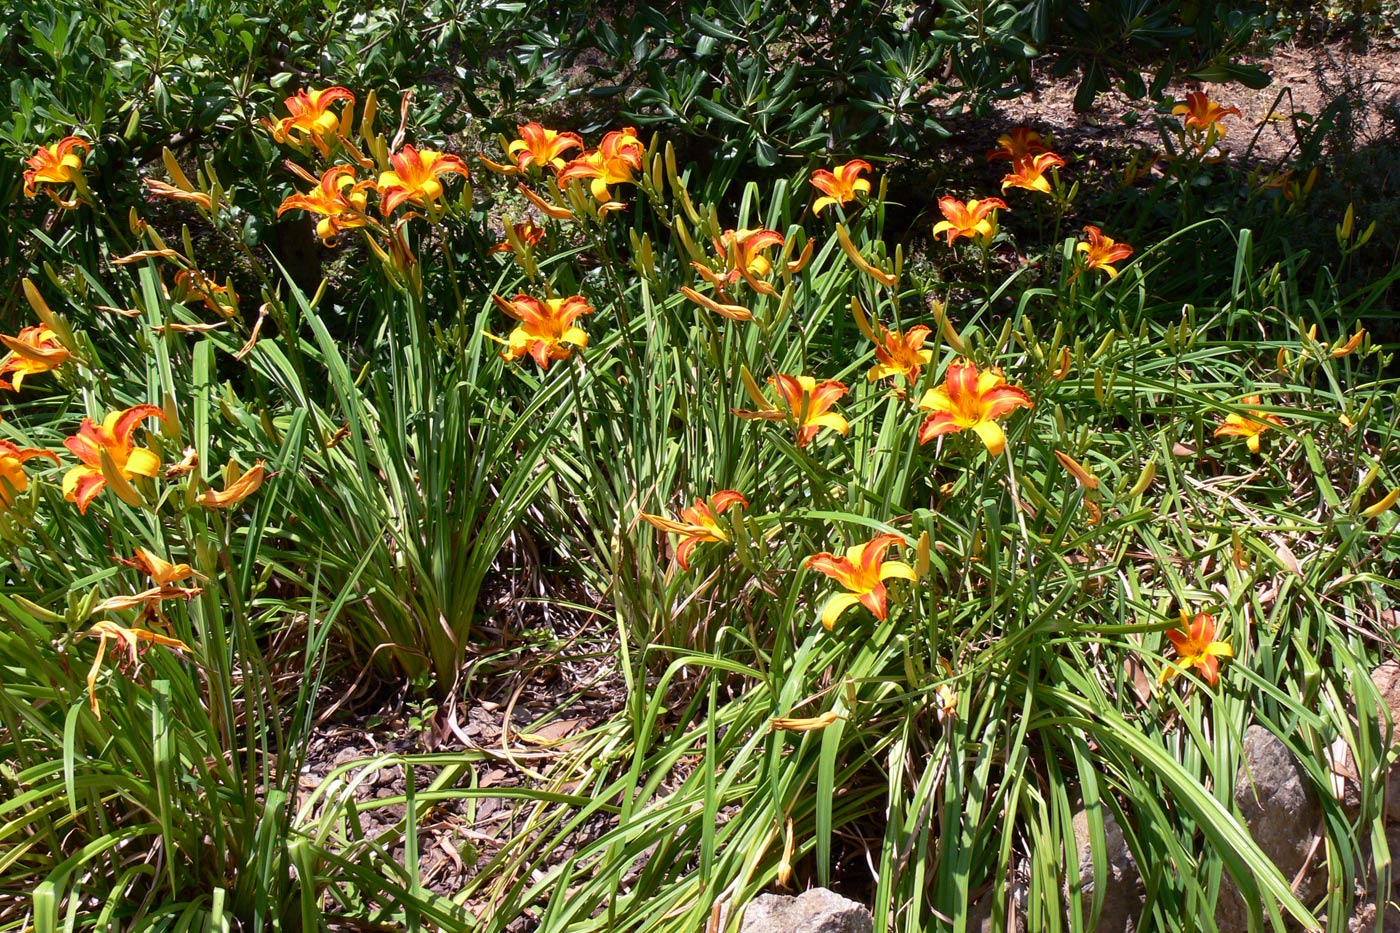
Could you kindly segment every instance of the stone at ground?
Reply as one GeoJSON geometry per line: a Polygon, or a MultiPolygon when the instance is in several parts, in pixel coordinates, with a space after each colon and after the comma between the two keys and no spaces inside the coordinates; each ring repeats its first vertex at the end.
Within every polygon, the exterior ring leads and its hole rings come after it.
{"type": "MultiPolygon", "coordinates": [[[[1376,668],[1372,673],[1372,679],[1383,703],[1393,723],[1400,724],[1400,661],[1387,660],[1376,668]]],[[[1388,822],[1400,822],[1400,762],[1388,772],[1385,799],[1385,817],[1388,822]]],[[[1400,742],[1400,725],[1397,724],[1393,742],[1400,742]]]]}
{"type": "MultiPolygon", "coordinates": [[[[1104,812],[1104,827],[1106,863],[1103,867],[1103,903],[1097,924],[1090,928],[1096,933],[1135,933],[1142,905],[1139,889],[1140,876],[1121,829],[1111,813],[1104,812]]],[[[1094,892],[1094,871],[1087,810],[1078,810],[1073,819],[1079,868],[1081,909],[1087,922],[1091,910],[1094,892]]]]}
{"type": "Polygon", "coordinates": [[[967,930],[971,933],[1025,933],[1026,928],[1025,909],[1025,887],[1019,884],[1011,893],[1008,906],[1009,924],[1005,920],[1000,924],[996,923],[993,914],[994,891],[990,889],[971,905],[968,916],[967,930]]]}
{"type": "Polygon", "coordinates": [[[745,909],[741,933],[873,933],[873,918],[867,907],[824,888],[815,888],[796,896],[766,894],[755,898],[745,909]]]}

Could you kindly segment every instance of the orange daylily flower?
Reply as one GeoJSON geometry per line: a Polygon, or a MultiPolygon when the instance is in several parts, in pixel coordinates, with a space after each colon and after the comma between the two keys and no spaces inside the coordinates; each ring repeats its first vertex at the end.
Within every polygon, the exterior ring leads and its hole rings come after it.
{"type": "Polygon", "coordinates": [[[257,460],[252,468],[244,472],[234,460],[230,459],[224,470],[224,479],[225,487],[223,492],[217,492],[212,489],[206,490],[197,500],[204,508],[215,509],[229,508],[243,501],[259,489],[265,477],[265,461],[257,460]]]}
{"type": "Polygon", "coordinates": [[[636,182],[636,174],[641,171],[645,148],[633,128],[628,127],[605,135],[598,149],[587,152],[567,164],[558,171],[558,184],[561,192],[575,179],[590,179],[590,190],[594,198],[605,205],[620,207],[609,190],[610,185],[636,182]]]}
{"type": "Polygon", "coordinates": [[[692,262],[692,267],[707,281],[722,293],[741,278],[757,291],[770,295],[776,294],[776,290],[762,279],[770,273],[773,266],[765,251],[775,246],[781,248],[785,242],[784,237],[777,231],[766,229],[729,229],[713,241],[716,250],[725,261],[726,271],[719,274],[703,263],[692,262]]]}
{"type": "Polygon", "coordinates": [[[45,326],[36,325],[22,328],[17,336],[0,334],[0,343],[11,351],[0,361],[0,388],[17,392],[21,390],[23,381],[26,377],[56,369],[71,357],[70,351],[61,345],[54,331],[45,326]],[[13,373],[13,379],[4,378],[13,373]]]}
{"type": "Polygon", "coordinates": [[[192,299],[200,299],[207,309],[225,318],[240,318],[239,301],[240,297],[232,285],[231,277],[224,285],[219,285],[199,270],[188,269],[177,272],[174,281],[174,297],[176,301],[183,303],[192,299]]]}
{"type": "Polygon", "coordinates": [[[94,662],[86,676],[91,708],[95,716],[102,718],[95,691],[95,685],[109,642],[118,642],[127,649],[129,665],[135,666],[139,661],[140,652],[151,645],[159,645],[186,652],[190,651],[190,647],[178,639],[143,628],[128,628],[106,619],[93,625],[88,632],[89,636],[99,638],[100,642],[94,662]]]}
{"type": "MultiPolygon", "coordinates": [[[[512,224],[512,231],[517,241],[527,246],[532,247],[542,241],[545,236],[545,230],[530,221],[512,224]]],[[[514,252],[515,248],[512,244],[510,237],[506,237],[503,241],[491,248],[488,252],[492,253],[507,252],[514,252]]]]}
{"type": "Polygon", "coordinates": [[[797,424],[796,443],[803,448],[822,428],[830,428],[845,436],[849,431],[849,423],[844,417],[828,410],[849,391],[845,384],[836,380],[826,380],[818,384],[812,376],[779,374],[768,380],[776,387],[784,402],[784,407],[770,406],[757,411],[735,410],[734,414],[745,419],[781,421],[791,416],[797,424]]]}
{"type": "Polygon", "coordinates": [[[1262,404],[1262,399],[1258,394],[1244,396],[1240,404],[1247,410],[1245,415],[1233,413],[1227,415],[1224,422],[1214,432],[1214,437],[1229,436],[1245,437],[1249,451],[1256,454],[1260,451],[1262,433],[1272,427],[1283,427],[1283,421],[1278,415],[1267,413],[1251,408],[1262,404]]]}
{"type": "Polygon", "coordinates": [[[1046,151],[1038,154],[1024,156],[1012,162],[1012,171],[1003,178],[1002,185],[1003,192],[1012,187],[1017,187],[1044,193],[1051,193],[1051,183],[1044,174],[1056,167],[1063,167],[1066,163],[1060,156],[1052,152],[1046,151]]]}
{"type": "Polygon", "coordinates": [[[60,459],[52,452],[44,449],[28,448],[21,448],[7,441],[0,440],[0,510],[6,510],[14,504],[15,496],[28,489],[28,478],[22,467],[23,463],[36,457],[47,457],[57,463],[60,459]]]}
{"type": "Polygon", "coordinates": [[[1176,105],[1172,110],[1173,116],[1184,116],[1183,124],[1187,130],[1206,134],[1212,131],[1219,137],[1226,136],[1227,128],[1223,121],[1224,116],[1231,115],[1242,117],[1241,111],[1235,106],[1224,108],[1218,103],[1209,99],[1205,92],[1188,92],[1186,103],[1176,105]]]}
{"type": "Polygon", "coordinates": [[[149,577],[158,586],[169,586],[191,577],[203,579],[203,575],[194,570],[189,564],[183,563],[175,564],[167,561],[138,546],[132,559],[116,558],[117,562],[136,569],[149,577]]]}
{"type": "Polygon", "coordinates": [[[925,325],[917,325],[903,332],[890,330],[882,325],[877,325],[879,339],[874,350],[878,363],[867,372],[867,379],[872,382],[882,378],[902,375],[911,386],[917,383],[923,367],[932,360],[932,350],[922,348],[932,329],[925,325]]]}
{"type": "Polygon", "coordinates": [[[995,209],[1008,209],[1004,201],[999,198],[974,199],[965,203],[949,195],[939,199],[939,208],[946,219],[934,225],[932,232],[935,237],[946,231],[949,247],[960,237],[975,238],[992,236],[994,232],[994,221],[988,217],[995,209]]]}
{"type": "MultiPolygon", "coordinates": [[[[24,193],[25,197],[36,197],[38,192],[36,186],[44,184],[57,185],[71,183],[80,188],[85,184],[82,174],[83,158],[92,149],[88,141],[76,136],[67,136],[55,144],[38,148],[33,156],[26,160],[29,169],[23,173],[24,193]]],[[[69,202],[58,201],[63,206],[69,206],[69,202]]]]}
{"type": "Polygon", "coordinates": [[[119,611],[142,606],[147,618],[159,616],[158,605],[161,601],[180,598],[191,599],[203,592],[201,587],[183,587],[175,585],[188,577],[205,578],[186,563],[173,564],[137,546],[134,558],[115,558],[116,562],[135,568],[150,577],[155,586],[136,594],[118,596],[104,600],[93,608],[94,612],[119,611]]]}
{"type": "Polygon", "coordinates": [[[547,370],[552,360],[567,359],[574,348],[587,348],[589,336],[573,322],[580,316],[594,311],[583,296],[549,299],[542,301],[522,293],[510,301],[496,295],[492,295],[494,303],[506,314],[522,323],[510,333],[502,358],[510,362],[529,354],[541,369],[547,370]]]}
{"type": "Polygon", "coordinates": [[[514,157],[517,171],[524,173],[531,164],[558,172],[567,164],[563,154],[572,150],[582,150],[586,147],[581,136],[573,132],[559,132],[545,128],[539,123],[533,122],[516,128],[520,138],[509,143],[506,149],[508,156],[514,157]]]}
{"type": "Polygon", "coordinates": [[[1189,622],[1187,612],[1182,609],[1180,628],[1171,630],[1166,633],[1179,658],[1178,663],[1168,663],[1159,676],[1159,683],[1164,683],[1179,674],[1185,668],[1193,667],[1206,683],[1213,687],[1218,683],[1220,658],[1233,658],[1233,649],[1228,642],[1216,640],[1216,625],[1213,616],[1207,613],[1199,613],[1189,622]]]}
{"type": "Polygon", "coordinates": [[[316,147],[323,157],[329,157],[330,147],[323,137],[336,135],[340,127],[342,119],[328,109],[337,100],[347,100],[352,108],[356,100],[352,92],[342,86],[334,86],[320,90],[301,90],[284,101],[290,115],[274,122],[267,118],[263,122],[276,141],[302,149],[309,140],[316,147]]]}
{"type": "Polygon", "coordinates": [[[857,193],[869,193],[871,189],[871,182],[858,176],[871,170],[870,164],[864,160],[854,159],[832,170],[818,169],[813,172],[810,183],[824,194],[814,202],[812,209],[815,215],[819,215],[824,208],[833,205],[843,205],[855,199],[857,193]]]}
{"type": "Polygon", "coordinates": [[[64,444],[83,464],[69,470],[62,481],[65,500],[76,503],[81,514],[85,514],[87,507],[109,482],[103,463],[104,453],[110,462],[118,479],[128,484],[134,476],[156,477],[160,469],[159,457],[149,449],[134,447],[133,432],[149,417],[165,418],[165,412],[158,406],[147,404],[109,413],[100,425],[88,418],[83,419],[78,434],[66,439],[64,444]]]}
{"type": "MultiPolygon", "coordinates": [[[[300,209],[322,216],[317,223],[316,232],[326,246],[333,246],[336,238],[342,230],[361,228],[369,223],[365,213],[368,190],[375,188],[374,180],[354,180],[354,169],[348,165],[337,165],[326,170],[314,189],[306,194],[295,194],[285,199],[278,209],[278,217],[289,210],[300,209]]],[[[298,172],[314,181],[314,177],[298,172]]]]}
{"type": "Polygon", "coordinates": [[[1008,134],[1002,134],[998,139],[998,148],[987,153],[987,161],[1002,160],[1014,163],[1026,157],[1049,152],[1050,150],[1041,134],[1027,126],[1017,126],[1008,134]]]}
{"type": "Polygon", "coordinates": [[[461,158],[455,155],[428,150],[420,151],[407,143],[401,151],[388,156],[394,168],[379,175],[377,187],[380,195],[380,210],[386,217],[405,201],[419,205],[432,213],[444,189],[439,177],[450,172],[469,178],[467,166],[461,158]]]}
{"type": "Polygon", "coordinates": [[[850,592],[832,594],[822,611],[821,622],[828,631],[832,630],[839,616],[856,604],[865,605],[878,620],[884,621],[888,612],[888,594],[883,581],[894,578],[917,582],[918,577],[913,568],[901,561],[887,561],[883,559],[888,548],[902,540],[897,534],[881,534],[866,543],[849,548],[843,557],[826,551],[808,558],[803,566],[817,570],[835,580],[850,592]]]}
{"type": "Polygon", "coordinates": [[[722,490],[714,495],[708,504],[704,499],[697,498],[693,507],[681,508],[679,521],[674,521],[663,516],[644,513],[640,515],[643,520],[664,532],[680,535],[681,539],[676,548],[675,555],[677,562],[683,570],[689,570],[689,557],[696,546],[701,543],[729,543],[728,535],[720,526],[716,516],[735,506],[747,508],[749,503],[742,494],[734,490],[722,490]]]}
{"type": "Polygon", "coordinates": [[[972,361],[956,360],[949,364],[943,385],[927,390],[917,407],[932,412],[920,427],[918,438],[921,445],[941,435],[971,429],[978,435],[992,456],[997,456],[1005,449],[1006,435],[996,421],[1019,407],[1033,408],[1034,404],[1024,389],[1008,385],[1003,374],[996,368],[981,372],[972,361]]]}
{"type": "Polygon", "coordinates": [[[1113,279],[1119,272],[1112,263],[1128,258],[1135,251],[1131,245],[1118,242],[1104,235],[1098,227],[1085,224],[1084,231],[1089,240],[1078,242],[1075,250],[1086,254],[1085,268],[1103,270],[1113,279]]]}

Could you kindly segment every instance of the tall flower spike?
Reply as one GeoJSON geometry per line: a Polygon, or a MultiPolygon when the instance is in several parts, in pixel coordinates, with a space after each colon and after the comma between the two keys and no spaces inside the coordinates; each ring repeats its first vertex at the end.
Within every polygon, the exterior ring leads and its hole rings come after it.
{"type": "Polygon", "coordinates": [[[1242,117],[1241,111],[1233,106],[1226,108],[1211,99],[1203,92],[1188,92],[1186,103],[1173,106],[1172,115],[1184,117],[1183,124],[1188,131],[1192,131],[1205,135],[1213,131],[1216,136],[1224,137],[1228,130],[1222,119],[1227,115],[1242,117]]]}
{"type": "Polygon", "coordinates": [[[36,457],[46,457],[59,464],[59,459],[53,452],[43,449],[21,448],[7,441],[0,440],[0,511],[7,510],[14,504],[14,497],[28,489],[28,478],[22,467],[25,462],[36,457]]]}
{"type": "Polygon", "coordinates": [[[262,121],[276,141],[302,149],[310,141],[324,157],[329,157],[331,148],[323,137],[336,135],[342,120],[328,108],[336,101],[347,101],[350,107],[354,106],[355,98],[352,92],[340,85],[318,90],[301,90],[284,101],[290,115],[275,121],[268,119],[262,121]]]}
{"type": "Polygon", "coordinates": [[[812,185],[824,194],[813,203],[813,213],[818,215],[827,207],[833,205],[843,205],[855,199],[858,192],[868,194],[871,189],[870,181],[859,177],[862,173],[871,171],[871,165],[864,160],[854,159],[831,170],[818,169],[813,172],[810,180],[812,185]]]}
{"type": "Polygon", "coordinates": [[[24,193],[26,197],[35,197],[38,193],[38,185],[59,185],[71,183],[79,186],[83,184],[82,169],[85,155],[92,149],[87,141],[77,136],[69,136],[52,145],[39,147],[33,156],[25,161],[29,168],[23,173],[24,193]]]}
{"type": "Polygon", "coordinates": [[[507,154],[515,159],[517,172],[525,172],[531,164],[544,168],[550,168],[557,172],[567,164],[562,155],[571,151],[585,149],[583,138],[574,132],[558,132],[544,128],[541,124],[533,122],[516,128],[520,137],[507,145],[507,154]]]}
{"type": "Polygon", "coordinates": [[[918,437],[921,444],[945,434],[971,429],[978,435],[991,455],[996,457],[1005,449],[1006,437],[997,420],[1006,416],[1019,407],[1032,408],[1033,404],[1025,390],[1007,384],[1004,376],[996,369],[980,372],[972,361],[956,360],[949,364],[943,385],[927,390],[919,404],[918,408],[932,411],[920,428],[918,437]]]}
{"type": "Polygon", "coordinates": [[[21,390],[23,381],[27,377],[56,369],[70,358],[70,352],[60,344],[56,335],[49,327],[36,325],[22,328],[17,336],[0,334],[0,343],[10,351],[0,362],[0,388],[17,392],[21,390]],[[12,380],[4,378],[12,374],[12,380]]]}
{"type": "Polygon", "coordinates": [[[1239,404],[1247,410],[1245,415],[1233,413],[1227,415],[1224,422],[1214,432],[1214,437],[1231,436],[1244,437],[1249,451],[1255,454],[1259,453],[1261,448],[1261,435],[1271,427],[1283,427],[1283,420],[1278,415],[1262,412],[1252,407],[1262,405],[1262,398],[1255,393],[1244,397],[1239,404]]]}
{"type": "Polygon", "coordinates": [[[895,578],[916,582],[918,578],[913,568],[901,561],[884,561],[884,556],[889,547],[902,541],[899,535],[882,534],[865,543],[849,548],[844,556],[824,552],[808,558],[804,566],[819,571],[835,580],[849,592],[832,594],[821,613],[821,622],[828,631],[832,630],[837,619],[848,609],[857,604],[864,605],[879,620],[884,620],[888,613],[888,594],[883,581],[895,578]]]}
{"type": "Polygon", "coordinates": [[[1200,613],[1190,620],[1186,611],[1182,609],[1179,629],[1169,630],[1166,634],[1178,656],[1178,662],[1164,667],[1159,678],[1159,683],[1164,683],[1179,674],[1185,668],[1194,668],[1206,683],[1213,687],[1218,683],[1220,658],[1233,658],[1233,649],[1228,642],[1216,640],[1216,625],[1212,614],[1200,613]]]}
{"type": "Polygon", "coordinates": [[[389,158],[393,168],[380,174],[377,187],[380,195],[380,210],[386,217],[404,202],[413,203],[431,212],[436,210],[438,201],[444,191],[440,176],[453,173],[469,178],[466,163],[459,156],[428,150],[420,151],[407,143],[400,152],[392,154],[389,158]]]}
{"type": "Polygon", "coordinates": [[[288,210],[301,209],[321,216],[315,231],[326,246],[333,246],[339,233],[344,230],[364,227],[369,223],[366,214],[367,191],[376,187],[373,180],[354,181],[354,169],[347,165],[337,165],[327,170],[312,191],[306,194],[295,194],[285,199],[278,209],[279,217],[288,210]]]}
{"type": "Polygon", "coordinates": [[[104,454],[114,470],[116,479],[128,484],[134,476],[156,477],[160,470],[160,461],[156,454],[147,449],[135,447],[133,437],[135,430],[149,417],[165,418],[165,412],[158,406],[147,404],[109,413],[100,426],[89,418],[83,418],[78,434],[64,440],[65,447],[81,461],[81,465],[72,468],[64,475],[63,488],[65,499],[76,504],[83,515],[91,502],[108,484],[109,480],[104,465],[104,454]]]}
{"type": "Polygon", "coordinates": [[[1012,171],[1003,178],[1002,185],[1003,193],[1009,188],[1016,187],[1047,193],[1051,193],[1051,183],[1045,176],[1052,168],[1065,166],[1065,162],[1061,157],[1052,152],[1045,151],[1038,154],[1023,156],[1012,163],[1012,171]]]}
{"type": "Polygon", "coordinates": [[[1017,126],[1008,134],[1002,134],[998,139],[998,147],[987,154],[987,161],[1000,160],[1015,162],[1025,157],[1045,153],[1050,151],[1040,133],[1026,126],[1017,126]]]}
{"type": "Polygon", "coordinates": [[[547,370],[551,362],[568,358],[574,348],[587,348],[588,335],[574,324],[577,317],[594,311],[583,296],[549,299],[542,301],[522,293],[510,301],[496,295],[491,296],[498,308],[521,324],[510,333],[502,358],[513,361],[527,355],[532,357],[542,370],[547,370]]]}
{"type": "Polygon", "coordinates": [[[935,237],[946,232],[949,247],[960,237],[974,238],[990,236],[993,232],[993,222],[989,216],[995,209],[1009,209],[1001,198],[974,199],[965,203],[949,195],[939,199],[939,208],[946,219],[934,225],[932,233],[935,237]]]}
{"type": "Polygon", "coordinates": [[[680,512],[680,521],[674,521],[663,516],[641,513],[640,518],[662,531],[682,536],[674,551],[677,562],[683,570],[689,570],[689,557],[699,543],[727,543],[730,538],[720,526],[716,516],[735,506],[747,508],[749,503],[742,494],[734,490],[722,490],[714,495],[708,504],[703,499],[697,498],[694,506],[682,508],[680,512]]]}
{"type": "Polygon", "coordinates": [[[1086,254],[1085,268],[1105,271],[1111,279],[1117,276],[1118,270],[1113,264],[1131,256],[1134,250],[1131,245],[1118,242],[1104,235],[1098,227],[1086,224],[1084,231],[1088,239],[1077,244],[1076,251],[1086,254]]]}

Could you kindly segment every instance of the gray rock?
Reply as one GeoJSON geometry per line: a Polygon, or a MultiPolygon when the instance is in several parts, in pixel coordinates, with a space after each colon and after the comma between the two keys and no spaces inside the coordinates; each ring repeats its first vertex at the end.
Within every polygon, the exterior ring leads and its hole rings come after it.
{"type": "MultiPolygon", "coordinates": [[[[1372,672],[1372,679],[1394,726],[1393,740],[1392,744],[1400,743],[1400,661],[1386,660],[1372,672]]],[[[1388,772],[1385,796],[1385,817],[1388,822],[1400,822],[1400,761],[1388,772]]]]}
{"type": "Polygon", "coordinates": [[[824,888],[815,888],[796,896],[765,894],[754,899],[745,909],[740,933],[873,933],[873,917],[866,907],[824,888]]]}
{"type": "Polygon", "coordinates": [[[1024,886],[1017,884],[1010,893],[1008,903],[1008,916],[1000,925],[995,922],[993,912],[995,892],[990,889],[974,902],[969,909],[967,927],[968,933],[1026,933],[1026,890],[1024,886]]]}
{"type": "MultiPolygon", "coordinates": [[[[1097,933],[1135,933],[1137,920],[1141,912],[1142,902],[1139,892],[1140,876],[1121,829],[1110,812],[1104,811],[1105,852],[1107,863],[1104,867],[1104,898],[1097,924],[1090,928],[1097,933]]],[[[1094,893],[1094,869],[1087,811],[1081,810],[1074,815],[1072,824],[1076,838],[1080,885],[1080,899],[1085,920],[1089,919],[1094,893]]]]}

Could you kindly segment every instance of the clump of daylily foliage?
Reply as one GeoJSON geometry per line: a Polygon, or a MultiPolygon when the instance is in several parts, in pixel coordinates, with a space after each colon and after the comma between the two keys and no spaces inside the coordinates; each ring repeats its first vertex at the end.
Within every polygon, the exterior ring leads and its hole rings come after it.
{"type": "MultiPolygon", "coordinates": [[[[50,264],[23,284],[34,319],[0,341],[0,533],[8,552],[1,606],[26,637],[0,641],[6,671],[43,671],[40,704],[6,691],[0,729],[57,851],[40,859],[31,838],[0,828],[0,864],[24,857],[40,929],[97,897],[118,927],[164,912],[253,925],[283,912],[503,931],[528,916],[540,929],[721,930],[760,891],[864,877],[880,929],[923,930],[966,919],[978,900],[999,920],[1026,909],[1033,928],[1089,928],[1103,894],[1079,891],[1071,808],[1083,808],[1098,852],[1109,816],[1131,841],[1148,891],[1139,928],[1165,928],[1215,900],[1224,870],[1262,915],[1333,916],[1355,894],[1336,883],[1327,902],[1304,904],[1211,788],[1232,787],[1243,727],[1257,720],[1330,757],[1372,755],[1381,724],[1350,697],[1382,633],[1360,625],[1390,587],[1376,563],[1394,561],[1393,388],[1373,372],[1381,350],[1358,324],[1299,320],[1279,270],[1247,267],[1262,335],[1241,336],[1218,295],[1166,309],[1152,297],[1174,244],[1139,242],[1111,208],[1064,243],[1059,226],[1081,197],[1073,155],[1031,127],[1009,127],[986,157],[1009,164],[999,192],[945,192],[924,230],[933,261],[971,247],[983,260],[1012,240],[1037,260],[962,305],[915,278],[881,232],[889,182],[870,157],[834,161],[734,199],[708,192],[665,141],[619,126],[596,138],[530,121],[479,154],[409,140],[408,100],[392,137],[380,130],[378,97],[335,86],[299,90],[261,124],[285,159],[279,218],[308,218],[325,257],[366,256],[355,289],[300,291],[241,236],[235,191],[167,151],[148,198],[225,238],[259,293],[239,295],[229,269],[208,269],[191,236],[103,212],[86,175],[98,141],[74,134],[36,149],[23,176],[26,195],[53,199],[56,224],[91,225],[123,250],[83,273],[50,264]],[[511,643],[505,616],[480,625],[483,580],[509,577],[541,538],[551,574],[582,583],[538,598],[577,611],[575,636],[610,638],[631,693],[618,715],[560,746],[526,729],[484,752],[461,729],[489,652],[511,643]],[[328,657],[340,651],[347,685],[372,668],[438,700],[431,785],[391,799],[399,826],[368,836],[357,814],[355,765],[312,780],[299,767],[328,657]],[[509,791],[526,831],[466,826],[497,756],[529,776],[509,791]],[[464,888],[444,897],[414,874],[429,837],[464,866],[464,888]],[[106,828],[145,824],[158,894],[129,881],[148,864],[106,828]],[[360,315],[373,322],[355,347],[338,345],[326,320],[360,315]],[[1052,242],[1031,244],[1021,213],[1053,218],[1052,242]],[[115,770],[136,782],[80,798],[115,770]]],[[[1235,110],[1194,92],[1162,118],[1181,117],[1172,171],[1207,171],[1235,110]]],[[[1336,780],[1319,780],[1339,879],[1357,877],[1377,770],[1359,769],[1364,813],[1347,817],[1336,780]]],[[[1350,209],[1337,241],[1343,256],[1365,244],[1350,209]]]]}

